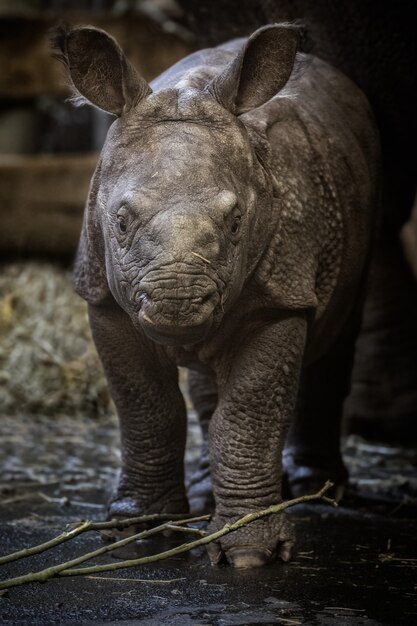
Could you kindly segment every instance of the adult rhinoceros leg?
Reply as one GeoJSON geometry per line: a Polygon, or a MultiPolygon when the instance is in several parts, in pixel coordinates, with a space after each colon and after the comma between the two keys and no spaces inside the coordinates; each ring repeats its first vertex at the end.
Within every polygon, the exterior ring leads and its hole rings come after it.
{"type": "MultiPolygon", "coordinates": [[[[213,530],[248,513],[281,501],[282,449],[295,406],[306,335],[306,319],[297,315],[284,315],[279,319],[266,321],[242,330],[242,336],[233,338],[233,343],[218,364],[219,404],[210,423],[210,449],[216,510],[212,525],[213,530]]],[[[278,555],[288,561],[294,540],[292,526],[284,514],[277,514],[255,522],[224,537],[216,544],[210,544],[208,548],[211,561],[218,562],[224,555],[234,567],[253,567],[261,565],[278,555]]]]}
{"type": "Polygon", "coordinates": [[[119,417],[121,430],[122,471],[118,487],[109,507],[109,516],[132,516],[153,512],[187,512],[188,506],[184,486],[184,468],[183,464],[186,430],[186,417],[184,401],[178,387],[178,370],[164,355],[162,349],[152,344],[136,331],[126,313],[115,304],[110,307],[89,306],[89,314],[93,337],[102,362],[119,417]]]}

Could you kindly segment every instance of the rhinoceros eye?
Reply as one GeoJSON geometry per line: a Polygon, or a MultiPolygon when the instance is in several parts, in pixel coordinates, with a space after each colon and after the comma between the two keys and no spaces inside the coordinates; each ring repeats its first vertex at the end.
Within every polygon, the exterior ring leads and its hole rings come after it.
{"type": "Polygon", "coordinates": [[[119,215],[117,218],[118,223],[119,231],[124,234],[127,230],[127,225],[126,221],[124,217],[119,215]]]}
{"type": "Polygon", "coordinates": [[[235,241],[240,231],[242,220],[242,214],[240,209],[237,203],[233,208],[233,210],[229,213],[228,218],[229,226],[231,234],[235,241]]]}
{"type": "Polygon", "coordinates": [[[123,206],[119,208],[119,209],[116,216],[117,224],[117,226],[119,233],[124,234],[127,232],[130,219],[130,215],[129,210],[126,206],[123,206]]]}
{"type": "Polygon", "coordinates": [[[240,229],[241,223],[241,216],[235,216],[232,222],[231,227],[231,232],[233,235],[237,235],[240,229]]]}

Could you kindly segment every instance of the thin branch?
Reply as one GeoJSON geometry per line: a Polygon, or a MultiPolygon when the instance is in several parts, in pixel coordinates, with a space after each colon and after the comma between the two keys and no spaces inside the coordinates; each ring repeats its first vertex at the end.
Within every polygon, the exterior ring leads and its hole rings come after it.
{"type": "Polygon", "coordinates": [[[336,508],[338,507],[338,502],[337,500],[323,495],[321,498],[324,502],[329,504],[336,508]]]}
{"type": "Polygon", "coordinates": [[[149,579],[127,578],[115,577],[93,576],[88,576],[85,578],[96,580],[101,580],[121,582],[149,583],[160,584],[169,584],[183,580],[186,580],[186,577],[175,578],[169,579],[163,580],[165,579],[149,579]]]}
{"type": "Polygon", "coordinates": [[[202,538],[154,555],[107,564],[74,569],[66,568],[60,572],[60,576],[70,576],[91,574],[106,571],[113,571],[117,569],[150,563],[172,557],[200,546],[207,544],[256,520],[270,515],[274,513],[278,513],[290,507],[301,503],[323,498],[324,493],[333,487],[333,483],[327,481],[323,488],[315,494],[302,496],[276,505],[272,505],[266,509],[245,515],[234,523],[227,524],[221,529],[202,538]]]}
{"type": "MultiPolygon", "coordinates": [[[[172,523],[168,522],[152,528],[140,532],[113,543],[105,545],[95,550],[63,563],[61,563],[43,570],[0,582],[0,590],[36,581],[42,582],[57,575],[65,569],[71,567],[78,565],[95,557],[125,546],[134,541],[145,538],[164,531],[170,526],[172,527],[172,523]]],[[[184,524],[196,521],[200,521],[202,517],[207,519],[207,516],[202,516],[195,518],[189,518],[176,521],[176,525],[184,524]]]]}
{"type": "Polygon", "coordinates": [[[91,530],[92,522],[84,521],[71,530],[65,531],[51,540],[29,548],[25,548],[10,554],[0,557],[0,565],[18,560],[36,554],[43,552],[69,540],[86,531],[91,530]]]}
{"type": "Polygon", "coordinates": [[[189,533],[198,535],[202,537],[207,535],[206,531],[194,528],[189,528],[181,526],[179,526],[175,524],[167,523],[166,525],[166,529],[180,532],[185,533],[189,533]]]}
{"type": "Polygon", "coordinates": [[[93,530],[102,531],[100,530],[113,529],[122,530],[132,525],[164,520],[171,521],[174,523],[179,523],[175,521],[179,520],[183,523],[187,523],[210,520],[211,516],[210,514],[203,515],[195,517],[190,514],[168,514],[152,514],[122,519],[115,519],[103,522],[94,522],[93,525],[94,526],[93,530]]]}
{"type": "Polygon", "coordinates": [[[71,499],[66,496],[59,498],[51,497],[44,493],[40,491],[34,494],[49,503],[57,504],[61,506],[65,506],[71,504],[75,506],[82,507],[102,509],[104,505],[95,503],[76,500],[71,499]]]}
{"type": "MultiPolygon", "coordinates": [[[[45,569],[38,572],[7,580],[0,583],[0,590],[24,584],[29,582],[44,581],[56,576],[88,575],[106,571],[110,571],[150,563],[171,557],[209,543],[254,521],[272,514],[280,512],[289,507],[306,502],[319,499],[323,499],[324,495],[334,484],[329,481],[315,494],[307,495],[271,506],[266,509],[248,514],[233,523],[227,524],[220,530],[194,541],[181,545],[169,550],[150,556],[107,564],[74,569],[74,566],[100,555],[126,545],[131,542],[166,530],[167,526],[172,525],[172,521],[147,530],[74,559],[45,569]]],[[[175,522],[177,525],[192,521],[187,519],[175,522]]]]}
{"type": "MultiPolygon", "coordinates": [[[[70,530],[65,531],[51,540],[32,547],[23,549],[7,555],[0,557],[0,565],[41,553],[72,539],[81,534],[88,531],[99,531],[111,529],[123,530],[133,525],[165,520],[172,521],[178,519],[185,519],[187,515],[167,514],[151,514],[137,517],[99,522],[85,521],[77,522],[74,527],[73,523],[70,530]]],[[[190,517],[189,521],[204,521],[210,519],[210,514],[198,517],[190,517]]]]}

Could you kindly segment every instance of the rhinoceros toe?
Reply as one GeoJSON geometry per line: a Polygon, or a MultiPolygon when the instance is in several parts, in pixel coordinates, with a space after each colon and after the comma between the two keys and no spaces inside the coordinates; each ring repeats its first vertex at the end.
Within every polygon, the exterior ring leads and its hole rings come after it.
{"type": "MultiPolygon", "coordinates": [[[[208,554],[212,565],[228,562],[234,568],[248,569],[262,566],[273,561],[277,558],[285,562],[290,560],[293,546],[295,542],[295,536],[292,523],[284,514],[276,514],[264,519],[258,520],[244,527],[230,533],[207,545],[208,554]]],[[[233,521],[229,517],[226,521],[216,515],[210,526],[210,531],[219,530],[225,523],[233,521]]]]}

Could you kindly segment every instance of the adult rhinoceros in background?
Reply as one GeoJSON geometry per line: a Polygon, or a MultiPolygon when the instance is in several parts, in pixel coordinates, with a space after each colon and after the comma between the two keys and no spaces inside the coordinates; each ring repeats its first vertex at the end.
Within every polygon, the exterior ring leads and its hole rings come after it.
{"type": "MultiPolygon", "coordinates": [[[[210,425],[210,451],[216,509],[211,526],[213,530],[244,514],[281,500],[282,450],[289,423],[297,418],[296,406],[300,375],[303,389],[326,396],[335,390],[315,385],[356,331],[379,195],[379,149],[377,132],[367,100],[353,83],[320,59],[297,56],[297,29],[277,24],[258,29],[250,38],[192,54],[149,84],[133,68],[113,38],[91,26],[59,30],[55,40],[78,96],[118,117],[111,127],[91,184],[75,271],[75,289],[88,302],[91,328],[120,418],[122,441],[122,474],[108,513],[113,517],[155,512],[184,512],[188,506],[184,485],[185,405],[178,387],[177,365],[187,365],[202,379],[216,381],[218,400],[210,425]]],[[[295,536],[285,515],[275,515],[230,534],[208,548],[213,563],[225,556],[234,567],[258,566],[278,556],[288,561],[295,536]]],[[[339,424],[319,419],[298,429],[297,447],[320,464],[304,480],[313,482],[325,476],[339,481],[346,478],[339,451],[339,424]]],[[[334,380],[345,381],[350,359],[338,360],[334,380]]],[[[294,466],[295,486],[299,477],[294,466]]]]}

